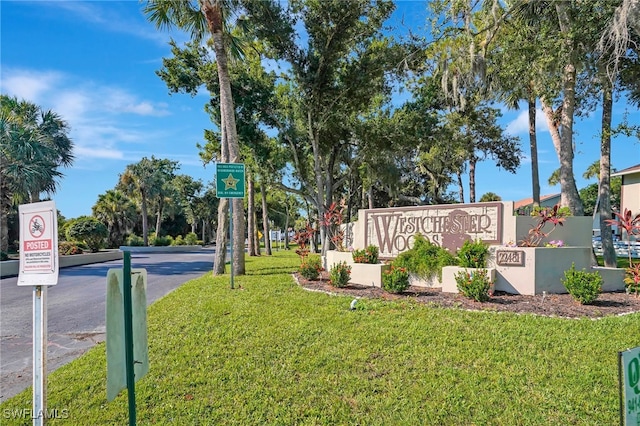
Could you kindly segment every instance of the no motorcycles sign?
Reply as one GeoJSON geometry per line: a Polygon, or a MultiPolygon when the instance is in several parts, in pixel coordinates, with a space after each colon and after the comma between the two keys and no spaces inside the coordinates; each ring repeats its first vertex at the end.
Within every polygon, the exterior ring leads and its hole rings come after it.
{"type": "Polygon", "coordinates": [[[57,285],[58,270],[57,212],[53,201],[38,202],[19,206],[20,240],[20,263],[18,285],[57,285]]]}

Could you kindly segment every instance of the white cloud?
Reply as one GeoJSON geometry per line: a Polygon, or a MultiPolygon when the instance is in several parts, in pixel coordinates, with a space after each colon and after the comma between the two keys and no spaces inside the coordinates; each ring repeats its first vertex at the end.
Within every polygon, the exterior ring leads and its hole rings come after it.
{"type": "MultiPolygon", "coordinates": [[[[140,13],[132,14],[129,2],[109,1],[47,1],[42,4],[60,10],[66,11],[73,15],[76,20],[82,20],[94,26],[99,26],[108,31],[118,33],[129,34],[139,38],[155,41],[160,44],[165,45],[169,39],[169,33],[156,30],[154,25],[146,20],[142,12],[142,4],[138,4],[140,13]]],[[[187,35],[183,32],[174,31],[171,35],[177,40],[188,39],[187,35]]]]}
{"type": "Polygon", "coordinates": [[[129,113],[146,116],[165,116],[170,114],[165,103],[160,103],[154,104],[148,101],[142,101],[138,99],[132,94],[117,88],[107,87],[103,87],[99,89],[101,93],[99,97],[100,103],[104,109],[109,111],[114,114],[129,113]]]}
{"type": "Polygon", "coordinates": [[[141,99],[135,94],[124,89],[87,80],[82,80],[77,76],[54,71],[39,72],[33,70],[5,68],[0,76],[0,84],[5,94],[32,102],[45,109],[51,109],[62,117],[70,127],[69,135],[74,142],[74,152],[77,158],[91,158],[120,159],[124,157],[123,150],[118,147],[124,143],[142,143],[148,140],[150,132],[141,127],[139,116],[161,117],[169,115],[170,111],[166,103],[141,99]]]}
{"type": "MultiPolygon", "coordinates": [[[[509,134],[513,135],[528,134],[529,128],[529,124],[528,109],[522,109],[516,118],[507,124],[505,131],[509,134]]],[[[549,131],[544,114],[541,109],[536,109],[536,132],[547,132],[549,131]]]]}
{"type": "Polygon", "coordinates": [[[27,70],[12,70],[4,68],[0,80],[0,85],[4,93],[10,96],[14,96],[20,99],[24,99],[35,103],[39,103],[45,93],[55,86],[62,77],[60,73],[50,71],[44,72],[35,72],[27,70]]]}
{"type": "Polygon", "coordinates": [[[123,159],[124,156],[122,152],[118,150],[103,149],[91,147],[77,146],[74,149],[74,154],[77,159],[97,158],[102,159],[123,159]]]}

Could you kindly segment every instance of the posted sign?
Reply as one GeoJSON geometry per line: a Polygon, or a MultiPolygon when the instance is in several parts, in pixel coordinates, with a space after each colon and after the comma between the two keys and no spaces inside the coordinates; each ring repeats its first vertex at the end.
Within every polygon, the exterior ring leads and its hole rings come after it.
{"type": "Polygon", "coordinates": [[[57,284],[59,267],[58,260],[58,238],[57,213],[54,201],[37,202],[19,206],[20,253],[18,286],[28,286],[53,285],[57,284]]]}
{"type": "Polygon", "coordinates": [[[621,371],[624,384],[621,388],[623,389],[623,400],[621,405],[623,409],[624,425],[631,425],[635,426],[640,424],[640,346],[620,353],[621,363],[621,371]]]}

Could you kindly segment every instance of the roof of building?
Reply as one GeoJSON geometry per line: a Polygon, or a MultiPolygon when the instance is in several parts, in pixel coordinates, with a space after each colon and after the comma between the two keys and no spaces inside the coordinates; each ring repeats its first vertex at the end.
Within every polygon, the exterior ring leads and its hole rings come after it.
{"type": "Polygon", "coordinates": [[[633,166],[622,170],[611,174],[612,177],[617,176],[622,176],[630,174],[639,173],[640,173],[640,164],[633,166]]]}
{"type": "MultiPolygon", "coordinates": [[[[533,204],[533,199],[532,197],[530,198],[524,199],[514,202],[514,209],[517,209],[523,207],[528,206],[533,204]]],[[[540,202],[543,202],[556,197],[560,197],[561,193],[555,193],[557,194],[552,194],[544,195],[540,196],[540,202]]]]}

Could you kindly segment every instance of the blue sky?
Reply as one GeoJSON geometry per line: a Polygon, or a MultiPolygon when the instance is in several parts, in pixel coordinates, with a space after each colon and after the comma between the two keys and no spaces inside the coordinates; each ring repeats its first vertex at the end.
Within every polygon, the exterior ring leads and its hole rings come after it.
{"type": "MultiPolygon", "coordinates": [[[[72,167],[63,170],[65,176],[53,198],[62,214],[68,218],[89,214],[99,195],[114,187],[126,166],[151,155],[178,161],[180,165],[179,173],[190,175],[206,183],[213,181],[214,165],[203,166],[198,155],[197,143],[203,143],[203,128],[213,128],[203,108],[208,99],[206,91],[194,97],[178,94],[170,95],[164,83],[155,73],[161,66],[163,57],[170,57],[169,36],[181,42],[187,39],[182,33],[159,32],[144,18],[139,1],[19,1],[1,0],[0,5],[0,93],[23,98],[60,114],[70,125],[76,159],[72,167]]],[[[476,174],[476,197],[491,190],[507,201],[531,197],[530,166],[528,159],[527,110],[505,111],[501,123],[508,132],[521,137],[526,155],[516,175],[498,170],[490,160],[480,164],[476,174]]],[[[575,170],[579,188],[589,184],[580,177],[588,165],[599,158],[599,111],[577,122],[575,170]]],[[[538,133],[540,177],[543,195],[558,192],[560,187],[548,187],[546,180],[559,164],[544,120],[540,111],[538,133]]],[[[640,163],[640,144],[637,139],[618,137],[612,142],[612,164],[618,170],[640,163]]],[[[425,3],[420,1],[400,1],[392,23],[410,25],[415,32],[424,25],[425,3]]],[[[626,106],[622,100],[614,105],[614,126],[622,119],[626,106]]],[[[631,123],[640,124],[640,112],[632,108],[629,115],[631,123]]],[[[465,189],[465,202],[469,197],[467,185],[465,189]]]]}

